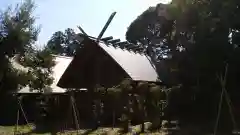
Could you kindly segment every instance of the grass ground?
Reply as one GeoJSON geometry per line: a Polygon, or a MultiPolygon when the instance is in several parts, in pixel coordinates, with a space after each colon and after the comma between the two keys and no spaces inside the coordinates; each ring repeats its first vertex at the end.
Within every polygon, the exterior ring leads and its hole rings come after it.
{"type": "MultiPolygon", "coordinates": [[[[78,133],[75,129],[75,131],[66,131],[57,133],[57,135],[77,135],[81,134],[86,135],[119,135],[121,130],[120,128],[116,128],[112,129],[112,128],[101,127],[96,130],[92,131],[89,129],[84,129],[78,131],[78,133]]],[[[30,125],[30,126],[25,125],[23,126],[19,126],[18,129],[19,132],[18,133],[25,135],[51,135],[51,133],[38,134],[34,133],[29,133],[34,129],[34,125],[30,125]]],[[[0,135],[14,135],[14,132],[15,126],[0,126],[0,135]]],[[[188,129],[183,129],[176,135],[212,135],[210,134],[205,134],[200,132],[196,132],[196,129],[193,133],[193,129],[187,128],[188,129]]],[[[137,126],[132,126],[132,131],[131,133],[121,134],[124,135],[135,135],[135,133],[139,133],[141,129],[141,126],[139,125],[135,125],[137,126]]],[[[146,135],[167,135],[166,133],[159,131],[158,133],[157,131],[155,132],[143,133],[146,135]]],[[[148,128],[148,127],[147,123],[145,127],[148,128]]],[[[226,134],[220,134],[223,135],[228,135],[226,134]]]]}
{"type": "MultiPolygon", "coordinates": [[[[77,131],[67,131],[56,133],[59,135],[75,135],[79,134],[96,135],[116,135],[120,134],[121,129],[119,128],[111,128],[101,127],[96,130],[92,131],[89,129],[84,129],[77,131]]],[[[30,126],[25,125],[23,126],[18,126],[18,133],[21,134],[41,135],[51,135],[51,133],[38,134],[34,133],[29,133],[34,129],[34,125],[28,125],[30,126]]],[[[0,135],[14,135],[15,126],[0,126],[0,135]]],[[[132,135],[137,132],[140,132],[141,128],[140,124],[135,126],[132,126],[132,133],[127,133],[124,135],[132,135]]],[[[156,133],[146,133],[149,135],[162,135],[164,134],[156,133]]],[[[148,127],[147,124],[146,127],[148,127]]]]}

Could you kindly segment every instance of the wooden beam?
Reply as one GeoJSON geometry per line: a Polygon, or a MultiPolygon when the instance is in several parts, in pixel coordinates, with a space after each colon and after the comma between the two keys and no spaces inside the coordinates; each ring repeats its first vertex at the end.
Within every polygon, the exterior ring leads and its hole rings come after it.
{"type": "Polygon", "coordinates": [[[126,45],[125,43],[124,48],[128,49],[128,48],[133,46],[133,44],[129,43],[127,44],[126,45]]]}
{"type": "Polygon", "coordinates": [[[133,44],[129,44],[126,49],[131,50],[133,50],[139,48],[139,46],[133,44]]]}
{"type": "Polygon", "coordinates": [[[98,42],[100,38],[101,40],[101,38],[108,27],[112,20],[116,14],[116,12],[113,12],[104,26],[102,30],[97,38],[97,40],[98,42]]]}
{"type": "Polygon", "coordinates": [[[105,37],[100,40],[102,40],[106,42],[106,41],[111,40],[114,38],[111,36],[107,37],[105,37]]]}
{"type": "Polygon", "coordinates": [[[121,42],[117,43],[117,45],[122,49],[124,49],[125,45],[127,45],[129,43],[127,41],[121,42]]]}
{"type": "Polygon", "coordinates": [[[79,26],[77,26],[80,31],[86,36],[88,36],[84,30],[79,26]]]}
{"type": "Polygon", "coordinates": [[[140,47],[135,49],[134,50],[134,51],[139,52],[143,52],[144,49],[140,47]]]}
{"type": "Polygon", "coordinates": [[[119,40],[121,39],[113,39],[115,40],[106,41],[109,43],[114,44],[121,41],[119,40]]]}

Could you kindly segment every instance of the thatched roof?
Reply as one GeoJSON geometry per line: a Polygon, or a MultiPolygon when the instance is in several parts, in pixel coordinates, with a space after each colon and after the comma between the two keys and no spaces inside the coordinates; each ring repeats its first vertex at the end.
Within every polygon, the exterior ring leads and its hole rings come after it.
{"type": "Polygon", "coordinates": [[[142,53],[138,53],[115,47],[106,44],[105,42],[99,41],[99,44],[95,39],[86,38],[82,43],[83,47],[77,51],[76,55],[62,76],[57,85],[63,88],[90,88],[97,84],[107,87],[110,87],[119,84],[124,78],[129,78],[135,81],[161,82],[160,81],[154,66],[151,61],[146,55],[142,53]]]}

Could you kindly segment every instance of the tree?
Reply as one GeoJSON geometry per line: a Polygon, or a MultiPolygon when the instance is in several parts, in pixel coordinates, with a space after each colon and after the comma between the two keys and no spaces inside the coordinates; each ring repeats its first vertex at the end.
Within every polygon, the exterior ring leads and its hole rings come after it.
{"type": "MultiPolygon", "coordinates": [[[[227,62],[230,70],[227,83],[227,88],[232,100],[236,103],[240,103],[237,98],[239,94],[238,85],[235,81],[239,79],[239,41],[237,40],[239,35],[239,18],[240,13],[238,9],[240,3],[236,0],[227,1],[219,0],[206,1],[202,0],[198,1],[180,0],[173,0],[172,3],[167,5],[167,12],[171,21],[166,23],[168,27],[163,27],[168,29],[159,30],[161,34],[157,38],[164,39],[163,47],[164,46],[169,49],[167,60],[161,60],[160,63],[168,61],[169,65],[166,66],[170,69],[174,68],[178,78],[176,82],[182,84],[182,90],[177,97],[181,97],[176,104],[176,108],[185,108],[185,112],[189,112],[195,119],[197,118],[201,121],[205,120],[207,121],[215,119],[216,109],[214,108],[219,98],[220,84],[216,77],[223,73],[227,62]]],[[[137,42],[142,40],[142,37],[147,37],[148,33],[144,29],[149,29],[149,25],[139,25],[147,22],[151,23],[153,19],[149,19],[136,19],[130,26],[126,35],[127,39],[131,42],[135,41],[137,42]],[[140,36],[138,35],[139,31],[143,31],[140,36]]],[[[190,117],[189,113],[184,113],[179,110],[178,114],[183,114],[185,118],[190,117]]],[[[151,43],[155,41],[155,39],[150,39],[151,43]]],[[[153,21],[154,25],[159,23],[155,21],[153,21]]],[[[154,42],[153,48],[157,48],[154,42]]],[[[143,17],[145,13],[139,16],[143,17]]],[[[146,44],[147,47],[150,44],[146,44]]]]}
{"type": "Polygon", "coordinates": [[[65,52],[67,56],[73,56],[76,52],[77,47],[79,47],[79,43],[75,40],[76,34],[73,29],[69,28],[68,27],[65,31],[66,39],[66,47],[65,52]]]}
{"type": "Polygon", "coordinates": [[[172,36],[166,34],[169,30],[170,29],[171,31],[172,27],[173,21],[165,17],[165,16],[169,16],[168,15],[164,13],[164,15],[160,17],[158,11],[161,10],[165,11],[167,7],[168,6],[163,4],[159,4],[155,7],[151,7],[145,11],[136,19],[130,24],[126,33],[126,38],[130,43],[137,44],[143,47],[147,53],[152,59],[155,62],[162,58],[166,57],[169,51],[169,48],[165,45],[168,43],[168,39],[172,36]]]}
{"type": "Polygon", "coordinates": [[[10,92],[11,91],[15,91],[23,87],[28,86],[34,89],[44,89],[47,85],[51,84],[51,78],[50,71],[51,73],[51,68],[54,64],[52,57],[51,58],[50,53],[45,50],[36,50],[34,46],[35,41],[37,40],[37,36],[39,32],[39,28],[35,26],[35,19],[32,15],[34,8],[34,4],[31,0],[27,0],[22,4],[16,6],[15,11],[10,8],[1,14],[0,23],[0,61],[1,65],[0,70],[0,93],[10,92]],[[42,86],[34,84],[40,83],[40,79],[43,83],[42,86]],[[48,69],[48,72],[42,72],[44,68],[48,69]]]}
{"type": "Polygon", "coordinates": [[[147,97],[148,100],[147,105],[148,108],[147,109],[151,120],[153,125],[152,124],[152,129],[156,129],[160,127],[161,127],[161,122],[164,115],[164,110],[163,110],[167,102],[167,100],[165,94],[164,89],[157,85],[153,85],[148,88],[149,93],[147,97]]]}
{"type": "Polygon", "coordinates": [[[55,64],[53,56],[51,54],[48,49],[44,48],[40,50],[35,50],[33,53],[23,56],[21,61],[18,62],[23,65],[25,67],[29,67],[28,69],[28,73],[26,74],[31,74],[32,80],[31,78],[28,84],[32,90],[37,90],[40,92],[49,91],[50,87],[48,87],[52,84],[53,80],[52,73],[52,68],[55,64]]]}
{"type": "Polygon", "coordinates": [[[111,103],[112,107],[112,127],[113,129],[116,125],[116,111],[120,109],[119,108],[121,105],[119,101],[121,100],[121,92],[122,92],[120,88],[108,88],[107,90],[107,94],[110,98],[110,101],[112,104],[111,103]]]}
{"type": "Polygon", "coordinates": [[[73,29],[69,28],[68,28],[64,31],[66,32],[59,31],[55,32],[52,36],[50,40],[48,41],[47,46],[50,51],[54,54],[66,56],[73,56],[75,53],[78,46],[79,48],[79,43],[75,40],[76,34],[73,29]]]}
{"type": "Polygon", "coordinates": [[[10,122],[11,118],[14,114],[17,106],[15,97],[11,95],[24,87],[30,88],[30,90],[37,90],[40,92],[44,92],[45,90],[49,90],[49,86],[52,82],[53,79],[51,74],[54,63],[53,58],[49,51],[46,50],[46,48],[40,49],[35,49],[38,48],[34,44],[37,38],[39,32],[39,28],[35,26],[35,19],[32,15],[34,8],[34,3],[30,0],[26,0],[22,4],[15,6],[17,7],[13,10],[10,8],[1,14],[0,19],[0,64],[1,62],[0,71],[0,107],[4,109],[0,113],[1,118],[1,122],[10,122]]]}
{"type": "Polygon", "coordinates": [[[177,65],[173,62],[168,59],[170,59],[176,55],[172,55],[173,51],[175,53],[177,52],[176,48],[173,44],[174,30],[175,24],[173,19],[171,18],[175,17],[167,11],[172,11],[170,6],[169,5],[161,4],[156,5],[158,6],[152,7],[151,7],[145,11],[130,24],[126,33],[126,39],[130,42],[134,44],[138,44],[138,45],[143,47],[144,49],[145,47],[144,52],[149,56],[156,66],[157,71],[162,80],[163,78],[165,82],[165,83],[169,85],[174,85],[178,84],[175,73],[171,72],[172,68],[174,71],[177,65]]]}
{"type": "Polygon", "coordinates": [[[52,53],[55,54],[62,54],[64,53],[65,43],[65,36],[63,32],[59,31],[58,31],[54,33],[49,41],[48,40],[47,46],[52,53]]]}
{"type": "Polygon", "coordinates": [[[136,99],[139,112],[141,121],[142,128],[141,126],[141,132],[144,132],[144,123],[146,118],[146,114],[147,112],[146,107],[147,97],[149,93],[148,92],[149,88],[148,90],[148,85],[150,85],[146,82],[142,83],[143,82],[139,82],[136,87],[136,93],[138,94],[134,94],[134,95],[136,99]]]}

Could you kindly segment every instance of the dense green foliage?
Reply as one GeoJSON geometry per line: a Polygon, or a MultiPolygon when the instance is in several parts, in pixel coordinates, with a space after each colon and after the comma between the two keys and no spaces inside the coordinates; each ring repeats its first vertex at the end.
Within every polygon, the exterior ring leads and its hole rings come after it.
{"type": "Polygon", "coordinates": [[[25,2],[18,6],[13,10],[10,8],[1,14],[0,21],[0,64],[1,62],[0,71],[0,93],[14,91],[18,90],[22,87],[28,86],[33,89],[41,90],[46,87],[52,83],[51,72],[51,68],[54,64],[53,59],[49,52],[45,48],[41,49],[36,49],[35,42],[37,40],[37,36],[39,32],[39,28],[35,26],[35,19],[32,15],[34,8],[34,3],[30,0],[26,0],[25,2]]]}
{"type": "Polygon", "coordinates": [[[0,108],[2,108],[0,112],[1,119],[0,123],[11,123],[11,118],[15,118],[16,110],[18,107],[18,102],[16,101],[16,97],[12,94],[24,88],[27,90],[35,90],[41,92],[52,90],[49,86],[53,83],[52,71],[52,67],[55,65],[54,58],[49,50],[45,47],[40,49],[35,43],[40,29],[35,25],[35,17],[32,15],[35,7],[33,1],[29,0],[25,0],[22,4],[16,6],[14,9],[10,8],[0,14],[0,79],[0,108]]]}
{"type": "MultiPolygon", "coordinates": [[[[201,0],[173,0],[171,4],[161,6],[166,7],[166,11],[162,16],[157,16],[158,7],[153,10],[149,9],[139,16],[130,26],[126,34],[126,38],[129,42],[138,43],[154,51],[160,47],[156,44],[160,44],[164,49],[159,52],[156,51],[150,55],[154,61],[158,61],[157,65],[164,64],[168,71],[168,76],[173,76],[175,80],[174,84],[182,84],[181,94],[178,95],[178,101],[175,97],[176,104],[175,108],[180,108],[175,113],[189,118],[193,118],[195,122],[197,118],[201,121],[209,121],[216,118],[217,108],[221,90],[221,86],[218,77],[224,74],[226,65],[227,63],[229,66],[227,76],[226,88],[233,102],[233,107],[236,109],[239,104],[239,95],[240,95],[238,82],[239,78],[240,55],[239,50],[239,30],[240,14],[239,10],[240,2],[237,0],[231,0],[227,1],[221,0],[213,0],[209,1],[201,0]],[[152,31],[158,32],[160,33],[151,35],[152,31]],[[167,52],[163,55],[161,55],[162,51],[167,52]],[[157,41],[158,42],[152,45],[152,43],[157,41]],[[155,27],[159,25],[159,29],[155,27]],[[166,56],[164,57],[157,57],[159,56],[166,56]]],[[[229,114],[224,116],[230,118],[229,114]]],[[[237,114],[236,110],[233,109],[235,114],[237,114]]],[[[160,71],[163,67],[158,67],[160,71]]],[[[224,111],[228,111],[226,107],[224,111]]]]}
{"type": "Polygon", "coordinates": [[[76,34],[73,29],[69,28],[68,28],[64,31],[66,32],[59,31],[55,32],[52,36],[50,40],[49,40],[47,44],[47,48],[52,52],[50,53],[66,56],[73,56],[75,53],[78,46],[79,48],[79,45],[77,41],[76,40],[76,34]]]}
{"type": "MultiPolygon", "coordinates": [[[[168,40],[170,37],[170,35],[164,35],[167,31],[172,30],[171,29],[173,22],[170,20],[168,20],[164,17],[159,17],[156,10],[157,10],[159,6],[155,6],[157,7],[151,7],[145,11],[135,20],[131,23],[126,33],[126,38],[130,43],[137,44],[143,47],[148,54],[150,56],[151,56],[154,61],[156,61],[166,56],[169,51],[169,47],[165,45],[168,44],[168,40]]],[[[167,5],[163,5],[164,8],[167,5]]]]}

